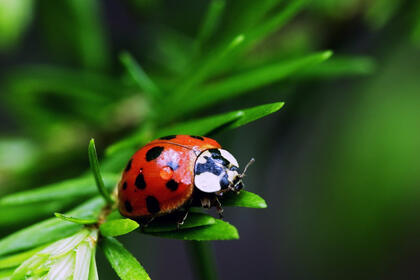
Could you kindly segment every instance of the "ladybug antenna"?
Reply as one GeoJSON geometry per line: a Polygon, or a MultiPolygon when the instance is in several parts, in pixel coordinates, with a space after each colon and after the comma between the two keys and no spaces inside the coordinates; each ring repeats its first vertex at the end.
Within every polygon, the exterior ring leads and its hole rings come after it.
{"type": "Polygon", "coordinates": [[[252,157],[245,167],[244,170],[240,176],[241,178],[244,177],[247,170],[249,166],[253,164],[255,161],[254,157],[253,159],[252,157]]]}

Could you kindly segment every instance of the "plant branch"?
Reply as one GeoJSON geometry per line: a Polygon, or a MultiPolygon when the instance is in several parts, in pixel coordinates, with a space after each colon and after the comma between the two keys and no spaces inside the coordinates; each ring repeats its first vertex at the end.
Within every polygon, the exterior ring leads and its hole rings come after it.
{"type": "Polygon", "coordinates": [[[218,280],[217,273],[217,268],[214,259],[213,253],[210,246],[210,242],[194,241],[188,241],[186,244],[190,257],[192,263],[194,267],[194,272],[196,276],[195,279],[206,280],[218,280]]]}

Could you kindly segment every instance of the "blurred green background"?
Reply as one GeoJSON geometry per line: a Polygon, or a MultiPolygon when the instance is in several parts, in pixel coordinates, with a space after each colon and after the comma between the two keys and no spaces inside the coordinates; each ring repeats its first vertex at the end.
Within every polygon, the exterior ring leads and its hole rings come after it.
{"type": "MultiPolygon", "coordinates": [[[[295,73],[286,79],[255,89],[251,87],[246,95],[173,118],[185,119],[278,101],[285,101],[286,105],[280,112],[236,130],[218,134],[214,137],[243,163],[255,156],[256,162],[247,175],[246,187],[266,198],[270,208],[263,210],[226,209],[226,219],[238,227],[241,237],[239,241],[213,243],[220,279],[420,279],[420,1],[374,0],[319,0],[315,1],[295,1],[300,10],[285,25],[273,30],[268,37],[252,46],[240,61],[234,59],[235,53],[225,57],[227,67],[219,72],[239,73],[267,63],[285,60],[328,48],[335,53],[330,60],[295,73]]],[[[252,1],[77,0],[0,0],[0,195],[36,187],[81,174],[88,168],[86,148],[89,138],[96,137],[99,152],[145,125],[145,116],[154,114],[155,108],[135,85],[124,67],[124,51],[130,52],[150,76],[167,92],[201,68],[198,61],[211,60],[213,51],[229,38],[246,31],[284,7],[289,8],[294,1],[252,1]],[[202,20],[214,16],[219,20],[202,20]]],[[[180,275],[174,279],[194,279],[182,242],[131,235],[122,239],[142,262],[154,280],[180,275]]],[[[1,208],[0,220],[2,236],[43,217],[30,217],[24,222],[15,223],[5,216],[25,216],[27,209],[11,213],[1,208]]],[[[112,279],[116,277],[100,255],[100,279],[112,279]]],[[[45,214],[56,210],[52,204],[45,214]]]]}

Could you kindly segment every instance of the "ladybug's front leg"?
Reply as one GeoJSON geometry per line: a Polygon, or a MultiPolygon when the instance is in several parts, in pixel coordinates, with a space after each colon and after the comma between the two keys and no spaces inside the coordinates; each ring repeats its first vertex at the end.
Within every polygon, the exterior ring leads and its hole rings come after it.
{"type": "Polygon", "coordinates": [[[220,202],[217,195],[213,193],[214,194],[207,194],[200,197],[199,200],[203,208],[210,208],[214,206],[217,210],[220,218],[223,218],[223,211],[224,211],[220,202]]]}
{"type": "Polygon", "coordinates": [[[212,206],[215,206],[218,212],[220,218],[223,219],[223,211],[224,211],[222,207],[222,205],[219,200],[217,196],[215,196],[213,200],[212,206]]]}
{"type": "Polygon", "coordinates": [[[200,198],[200,202],[202,207],[205,208],[211,208],[212,204],[212,202],[209,197],[205,196],[204,196],[200,198]]]}

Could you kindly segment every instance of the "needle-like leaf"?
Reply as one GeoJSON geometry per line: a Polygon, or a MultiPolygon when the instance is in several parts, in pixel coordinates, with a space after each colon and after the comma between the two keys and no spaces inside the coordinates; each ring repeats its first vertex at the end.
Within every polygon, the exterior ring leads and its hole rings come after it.
{"type": "Polygon", "coordinates": [[[238,195],[234,193],[230,193],[225,195],[221,200],[222,205],[225,206],[235,206],[239,207],[256,208],[267,208],[267,205],[264,199],[254,193],[242,190],[238,195]]]}
{"type": "Polygon", "coordinates": [[[97,268],[96,261],[96,250],[94,250],[91,257],[90,266],[89,276],[89,280],[99,280],[97,268]]]}
{"type": "Polygon", "coordinates": [[[184,98],[180,104],[176,104],[170,112],[175,117],[180,114],[195,111],[208,106],[212,105],[230,98],[236,97],[242,94],[248,93],[252,90],[289,77],[293,74],[299,71],[304,71],[328,59],[332,54],[331,50],[322,52],[284,61],[277,62],[262,66],[250,71],[231,76],[225,79],[202,86],[195,93],[187,98],[184,98]]]}
{"type": "Polygon", "coordinates": [[[155,100],[161,96],[160,90],[152,80],[135,60],[130,53],[125,51],[120,54],[120,59],[123,64],[131,77],[142,91],[148,96],[151,101],[155,100]]]}
{"type": "MultiPolygon", "coordinates": [[[[181,224],[179,230],[193,228],[204,226],[212,225],[216,223],[216,219],[206,214],[190,212],[186,220],[182,226],[181,224]]],[[[147,227],[143,227],[142,230],[143,233],[155,233],[159,232],[178,231],[177,227],[176,220],[172,219],[171,220],[151,222],[147,227]]]]}
{"type": "Polygon", "coordinates": [[[78,224],[86,225],[87,224],[93,224],[97,222],[97,219],[85,219],[68,216],[65,215],[60,213],[54,213],[55,216],[60,219],[65,221],[72,222],[78,224]]]}
{"type": "MultiPolygon", "coordinates": [[[[0,255],[3,255],[35,247],[47,243],[51,242],[70,235],[78,231],[82,228],[82,225],[66,222],[54,217],[52,218],[25,228],[5,237],[0,240],[0,255]]],[[[97,197],[90,200],[69,212],[65,215],[80,217],[86,219],[96,218],[98,216],[99,212],[104,205],[104,201],[101,197],[97,197]]]]}
{"type": "Polygon", "coordinates": [[[322,63],[314,65],[308,68],[303,71],[299,71],[294,77],[303,78],[334,78],[343,76],[348,77],[356,75],[367,75],[372,74],[375,70],[375,63],[373,59],[369,57],[361,56],[335,56],[330,59],[322,63]]]}
{"type": "MultiPolygon", "coordinates": [[[[212,75],[217,68],[219,63],[238,47],[244,40],[244,35],[240,34],[234,38],[221,48],[210,55],[208,57],[199,68],[193,70],[186,80],[180,83],[179,87],[174,90],[173,95],[172,93],[173,98],[168,98],[166,104],[168,106],[173,107],[174,104],[182,103],[186,98],[190,96],[190,90],[191,90],[204,81],[211,75],[212,75]]],[[[163,107],[163,111],[169,108],[163,107]]],[[[168,113],[170,111],[165,111],[168,113]]]]}
{"type": "Polygon", "coordinates": [[[124,218],[126,219],[115,219],[107,221],[100,226],[100,231],[103,236],[118,236],[123,235],[135,230],[139,227],[139,224],[135,221],[130,219],[124,218]]]}
{"type": "Polygon", "coordinates": [[[90,166],[99,192],[106,201],[108,204],[112,204],[113,202],[109,192],[105,187],[103,179],[100,172],[99,164],[95,146],[94,139],[91,139],[89,145],[88,151],[89,157],[90,166]]]}
{"type": "Polygon", "coordinates": [[[210,225],[206,226],[198,227],[176,231],[148,233],[155,236],[167,238],[171,238],[185,240],[207,241],[214,240],[227,240],[238,239],[239,235],[236,228],[228,223],[221,220],[215,219],[215,224],[210,225]]]}
{"type": "MultiPolygon", "coordinates": [[[[88,197],[97,194],[97,190],[94,179],[91,176],[87,177],[83,177],[67,180],[31,190],[14,193],[3,197],[0,200],[0,207],[3,206],[8,207],[16,205],[29,205],[35,203],[50,203],[60,201],[66,202],[70,199],[76,200],[82,198],[88,197]]],[[[118,174],[105,173],[103,177],[105,186],[108,190],[112,190],[121,176],[118,174]]],[[[37,209],[33,210],[37,212],[37,209]]]]}
{"type": "Polygon", "coordinates": [[[203,21],[198,34],[197,38],[197,42],[199,46],[200,46],[210,38],[210,37],[218,26],[221,20],[222,15],[226,5],[226,0],[212,0],[209,4],[203,21]]]}
{"type": "MultiPolygon", "coordinates": [[[[282,108],[284,104],[283,102],[274,103],[268,104],[222,114],[212,116],[200,119],[188,121],[160,129],[156,134],[156,138],[158,137],[175,134],[209,135],[225,130],[232,129],[246,124],[275,112],[282,108]]],[[[112,146],[112,155],[121,153],[128,154],[129,151],[134,152],[136,148],[140,148],[138,142],[133,140],[138,136],[133,136],[133,138],[128,138],[112,146]]],[[[113,159],[108,159],[109,161],[113,159]]]]}
{"type": "Polygon", "coordinates": [[[62,211],[63,209],[67,209],[70,205],[74,205],[76,203],[71,199],[67,199],[65,200],[61,200],[31,203],[27,204],[17,205],[0,205],[0,213],[9,213],[6,215],[0,215],[0,228],[19,225],[30,222],[33,222],[43,218],[49,218],[54,211],[62,211]]]}
{"type": "Polygon", "coordinates": [[[150,280],[150,278],[145,270],[142,266],[129,251],[126,250],[121,243],[120,243],[115,239],[111,237],[104,237],[100,245],[103,250],[105,255],[112,267],[120,278],[123,280],[150,280]]]}
{"type": "Polygon", "coordinates": [[[0,279],[2,279],[6,280],[11,279],[11,275],[12,276],[15,269],[16,268],[11,268],[13,269],[1,269],[0,272],[0,279]]]}
{"type": "Polygon", "coordinates": [[[2,269],[16,267],[21,264],[21,263],[27,259],[28,259],[36,253],[44,248],[46,246],[41,246],[34,249],[20,253],[5,257],[0,259],[0,269],[2,269]]]}

